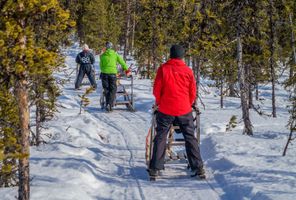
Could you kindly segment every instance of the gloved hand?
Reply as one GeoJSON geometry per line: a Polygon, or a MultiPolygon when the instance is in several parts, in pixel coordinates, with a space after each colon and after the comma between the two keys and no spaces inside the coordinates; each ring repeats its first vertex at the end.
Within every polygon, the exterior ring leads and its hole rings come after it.
{"type": "Polygon", "coordinates": [[[132,74],[131,73],[130,69],[129,69],[125,71],[125,73],[127,77],[131,77],[132,74]]]}
{"type": "Polygon", "coordinates": [[[153,114],[156,114],[158,111],[158,105],[155,104],[152,106],[153,114]]]}
{"type": "Polygon", "coordinates": [[[106,51],[106,47],[105,47],[101,50],[100,55],[104,53],[106,51]]]}
{"type": "Polygon", "coordinates": [[[192,108],[195,112],[196,110],[196,112],[199,116],[201,113],[199,109],[196,104],[192,104],[192,108]]]}
{"type": "Polygon", "coordinates": [[[191,107],[195,110],[197,110],[197,105],[196,104],[192,104],[192,106],[191,107]]]}

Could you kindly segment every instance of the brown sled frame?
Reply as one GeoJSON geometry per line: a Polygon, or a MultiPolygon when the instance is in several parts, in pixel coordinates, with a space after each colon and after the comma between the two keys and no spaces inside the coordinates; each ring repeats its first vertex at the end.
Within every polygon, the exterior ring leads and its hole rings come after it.
{"type": "MultiPolygon", "coordinates": [[[[167,138],[166,147],[166,157],[165,162],[167,163],[171,161],[180,160],[184,160],[184,158],[187,162],[187,157],[186,153],[182,154],[175,154],[172,147],[179,146],[185,147],[185,142],[184,140],[180,140],[175,138],[175,130],[180,128],[178,127],[180,126],[174,126],[172,125],[169,130],[167,138]]],[[[155,137],[156,133],[156,116],[155,111],[152,117],[151,125],[149,130],[150,132],[150,136],[148,133],[149,140],[149,144],[148,149],[146,146],[146,160],[147,168],[149,168],[149,165],[152,158],[153,150],[153,141],[155,137]]],[[[195,136],[198,141],[198,145],[200,142],[200,126],[199,128],[200,122],[200,114],[199,109],[194,107],[195,108],[192,108],[193,117],[195,130],[195,136]]],[[[146,140],[148,139],[147,137],[146,140]]]]}
{"type": "MultiPolygon", "coordinates": [[[[114,106],[123,105],[125,105],[128,110],[132,112],[135,112],[134,104],[134,100],[133,95],[134,97],[133,90],[133,76],[129,76],[131,77],[117,78],[117,89],[116,96],[114,102],[114,106]],[[119,81],[121,80],[126,80],[130,81],[130,84],[123,84],[119,81]],[[120,97],[123,97],[123,100],[120,100],[120,97]],[[128,86],[130,88],[129,91],[127,90],[128,86]]],[[[105,107],[105,103],[106,101],[104,89],[102,89],[100,100],[101,109],[104,109],[105,107]]]]}

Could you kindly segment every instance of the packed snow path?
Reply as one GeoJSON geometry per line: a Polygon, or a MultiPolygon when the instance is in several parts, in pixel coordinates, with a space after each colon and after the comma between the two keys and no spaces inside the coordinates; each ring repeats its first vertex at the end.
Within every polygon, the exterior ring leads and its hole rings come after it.
{"type": "Polygon", "coordinates": [[[124,199],[128,200],[139,199],[155,200],[166,199],[195,199],[202,199],[213,200],[220,199],[215,188],[215,184],[211,182],[211,178],[207,181],[190,178],[185,164],[168,166],[162,179],[155,182],[150,182],[146,171],[145,158],[145,138],[150,124],[151,116],[150,109],[153,103],[153,98],[151,94],[151,84],[149,80],[137,80],[135,86],[136,112],[130,112],[124,107],[118,107],[110,114],[100,109],[99,100],[101,88],[99,79],[97,91],[87,95],[91,102],[79,116],[80,102],[79,94],[83,94],[88,86],[84,86],[78,91],[74,90],[75,72],[71,73],[76,68],[75,59],[76,52],[72,52],[66,59],[67,67],[64,73],[57,74],[57,78],[61,80],[69,79],[62,89],[63,93],[58,102],[60,108],[55,119],[48,124],[49,129],[45,131],[52,136],[49,140],[49,144],[42,146],[36,150],[31,158],[31,171],[33,172],[32,199],[47,199],[54,200],[61,199],[65,200],[112,199],[124,199]]]}
{"type": "MultiPolygon", "coordinates": [[[[292,146],[285,157],[281,156],[284,145],[289,131],[286,126],[289,115],[287,108],[289,95],[282,85],[277,84],[276,88],[277,100],[277,118],[258,115],[255,111],[250,110],[251,117],[255,132],[253,137],[242,135],[243,125],[240,119],[241,113],[240,98],[226,97],[223,110],[219,105],[219,91],[214,87],[207,87],[214,84],[211,80],[203,79],[202,98],[206,106],[206,110],[202,109],[201,122],[201,152],[206,166],[208,181],[200,181],[189,177],[184,164],[167,165],[166,169],[161,179],[155,182],[148,181],[144,157],[145,136],[150,125],[151,115],[151,106],[154,100],[151,89],[151,82],[147,80],[135,80],[135,95],[137,112],[131,113],[123,107],[119,107],[112,113],[106,113],[99,108],[100,83],[97,79],[99,89],[89,95],[90,103],[79,116],[80,96],[88,86],[79,91],[74,91],[75,67],[74,58],[79,51],[78,46],[67,50],[66,69],[56,74],[57,81],[66,82],[61,89],[62,93],[58,100],[59,110],[56,114],[55,118],[44,125],[47,129],[43,130],[43,137],[47,143],[38,147],[32,147],[30,156],[31,190],[31,200],[66,200],[157,199],[192,199],[253,200],[294,200],[296,193],[296,163],[296,148],[292,146]],[[237,116],[239,124],[231,131],[224,131],[232,116],[237,116]]],[[[271,113],[271,84],[266,84],[259,87],[260,101],[254,101],[266,114],[271,113]]],[[[17,188],[0,188],[0,200],[15,200],[17,195],[17,188]]],[[[34,131],[34,109],[31,109],[32,121],[31,126],[34,131]]],[[[281,77],[280,82],[284,81],[287,77],[281,77]]]]}

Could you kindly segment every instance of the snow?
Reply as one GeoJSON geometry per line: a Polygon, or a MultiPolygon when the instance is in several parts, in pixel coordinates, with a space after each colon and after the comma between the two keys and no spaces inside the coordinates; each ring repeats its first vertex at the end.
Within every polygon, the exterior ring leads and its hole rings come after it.
{"type": "MultiPolygon", "coordinates": [[[[282,157],[283,150],[289,132],[286,127],[289,115],[287,110],[288,100],[288,94],[279,84],[276,91],[277,95],[277,118],[264,116],[260,116],[252,110],[251,113],[251,118],[254,128],[254,136],[250,137],[242,135],[243,124],[239,122],[238,126],[229,132],[224,131],[231,116],[236,115],[240,120],[241,116],[239,100],[235,98],[227,98],[225,102],[225,108],[219,109],[219,99],[214,97],[214,93],[204,96],[204,100],[207,107],[203,114],[201,123],[203,136],[201,147],[206,163],[207,167],[211,169],[216,181],[222,188],[224,192],[221,199],[254,199],[267,200],[271,199],[275,200],[280,199],[290,200],[295,199],[296,191],[296,160],[295,155],[296,151],[295,147],[291,146],[286,157],[282,157]]],[[[266,86],[260,89],[265,97],[264,102],[253,102],[259,104],[266,113],[271,114],[270,88],[266,86]]]]}
{"type": "MultiPolygon", "coordinates": [[[[60,106],[55,118],[45,125],[49,128],[43,131],[47,144],[31,148],[30,166],[31,174],[31,200],[43,199],[50,200],[70,200],[149,199],[172,199],[241,200],[276,200],[281,199],[290,200],[295,199],[296,191],[296,168],[295,147],[291,146],[286,157],[281,156],[282,151],[289,132],[285,126],[288,120],[287,103],[287,92],[279,85],[277,89],[277,104],[278,118],[274,119],[266,116],[260,116],[252,110],[251,117],[255,131],[253,138],[242,134],[242,128],[240,104],[239,98],[225,98],[225,108],[219,109],[219,98],[216,94],[214,88],[206,88],[209,92],[202,95],[206,107],[201,116],[201,151],[205,163],[208,179],[204,181],[189,177],[185,164],[179,163],[168,164],[160,179],[155,182],[148,181],[145,162],[145,138],[151,121],[151,107],[154,101],[152,94],[150,80],[135,80],[134,87],[136,107],[137,112],[129,112],[123,107],[118,106],[113,113],[106,113],[100,109],[99,101],[101,90],[101,82],[97,79],[99,88],[88,96],[91,102],[79,116],[80,100],[77,94],[82,94],[88,86],[83,86],[83,90],[77,91],[73,89],[74,85],[75,73],[71,74],[76,66],[74,59],[78,50],[75,46],[67,51],[66,65],[67,63],[66,73],[71,75],[69,81],[62,87],[63,93],[57,102],[60,106]],[[226,133],[225,128],[232,115],[236,115],[239,123],[232,131],[226,133]]],[[[263,103],[257,102],[267,112],[271,112],[270,89],[268,85],[260,90],[265,99],[263,103]]],[[[1,199],[7,200],[14,199],[17,194],[17,188],[0,189],[1,199]]],[[[55,76],[61,80],[66,80],[65,73],[60,73],[55,76]]]]}

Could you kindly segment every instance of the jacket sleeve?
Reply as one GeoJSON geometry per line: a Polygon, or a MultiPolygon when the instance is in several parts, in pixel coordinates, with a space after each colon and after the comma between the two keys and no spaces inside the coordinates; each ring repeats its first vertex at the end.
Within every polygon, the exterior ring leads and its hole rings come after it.
{"type": "Polygon", "coordinates": [[[93,54],[91,52],[90,54],[90,58],[91,64],[94,64],[95,62],[95,58],[93,54]]]}
{"type": "Polygon", "coordinates": [[[101,54],[100,58],[100,62],[99,67],[100,67],[100,71],[102,71],[103,65],[102,59],[103,61],[102,56],[101,54]]]}
{"type": "Polygon", "coordinates": [[[163,85],[162,81],[163,83],[163,76],[162,67],[159,67],[159,69],[157,71],[156,77],[154,83],[153,90],[153,94],[155,97],[156,105],[159,105],[161,97],[162,89],[163,85]]]}
{"type": "Polygon", "coordinates": [[[76,61],[75,59],[76,63],[81,64],[80,58],[80,54],[79,53],[76,57],[76,61]]]}
{"type": "Polygon", "coordinates": [[[190,104],[192,105],[196,99],[196,92],[197,90],[196,85],[196,81],[192,72],[191,73],[190,75],[191,77],[190,85],[189,88],[190,86],[189,90],[190,100],[190,104]]]}
{"type": "Polygon", "coordinates": [[[117,55],[117,62],[120,64],[124,71],[127,71],[128,69],[128,67],[123,58],[118,54],[117,55]]]}

